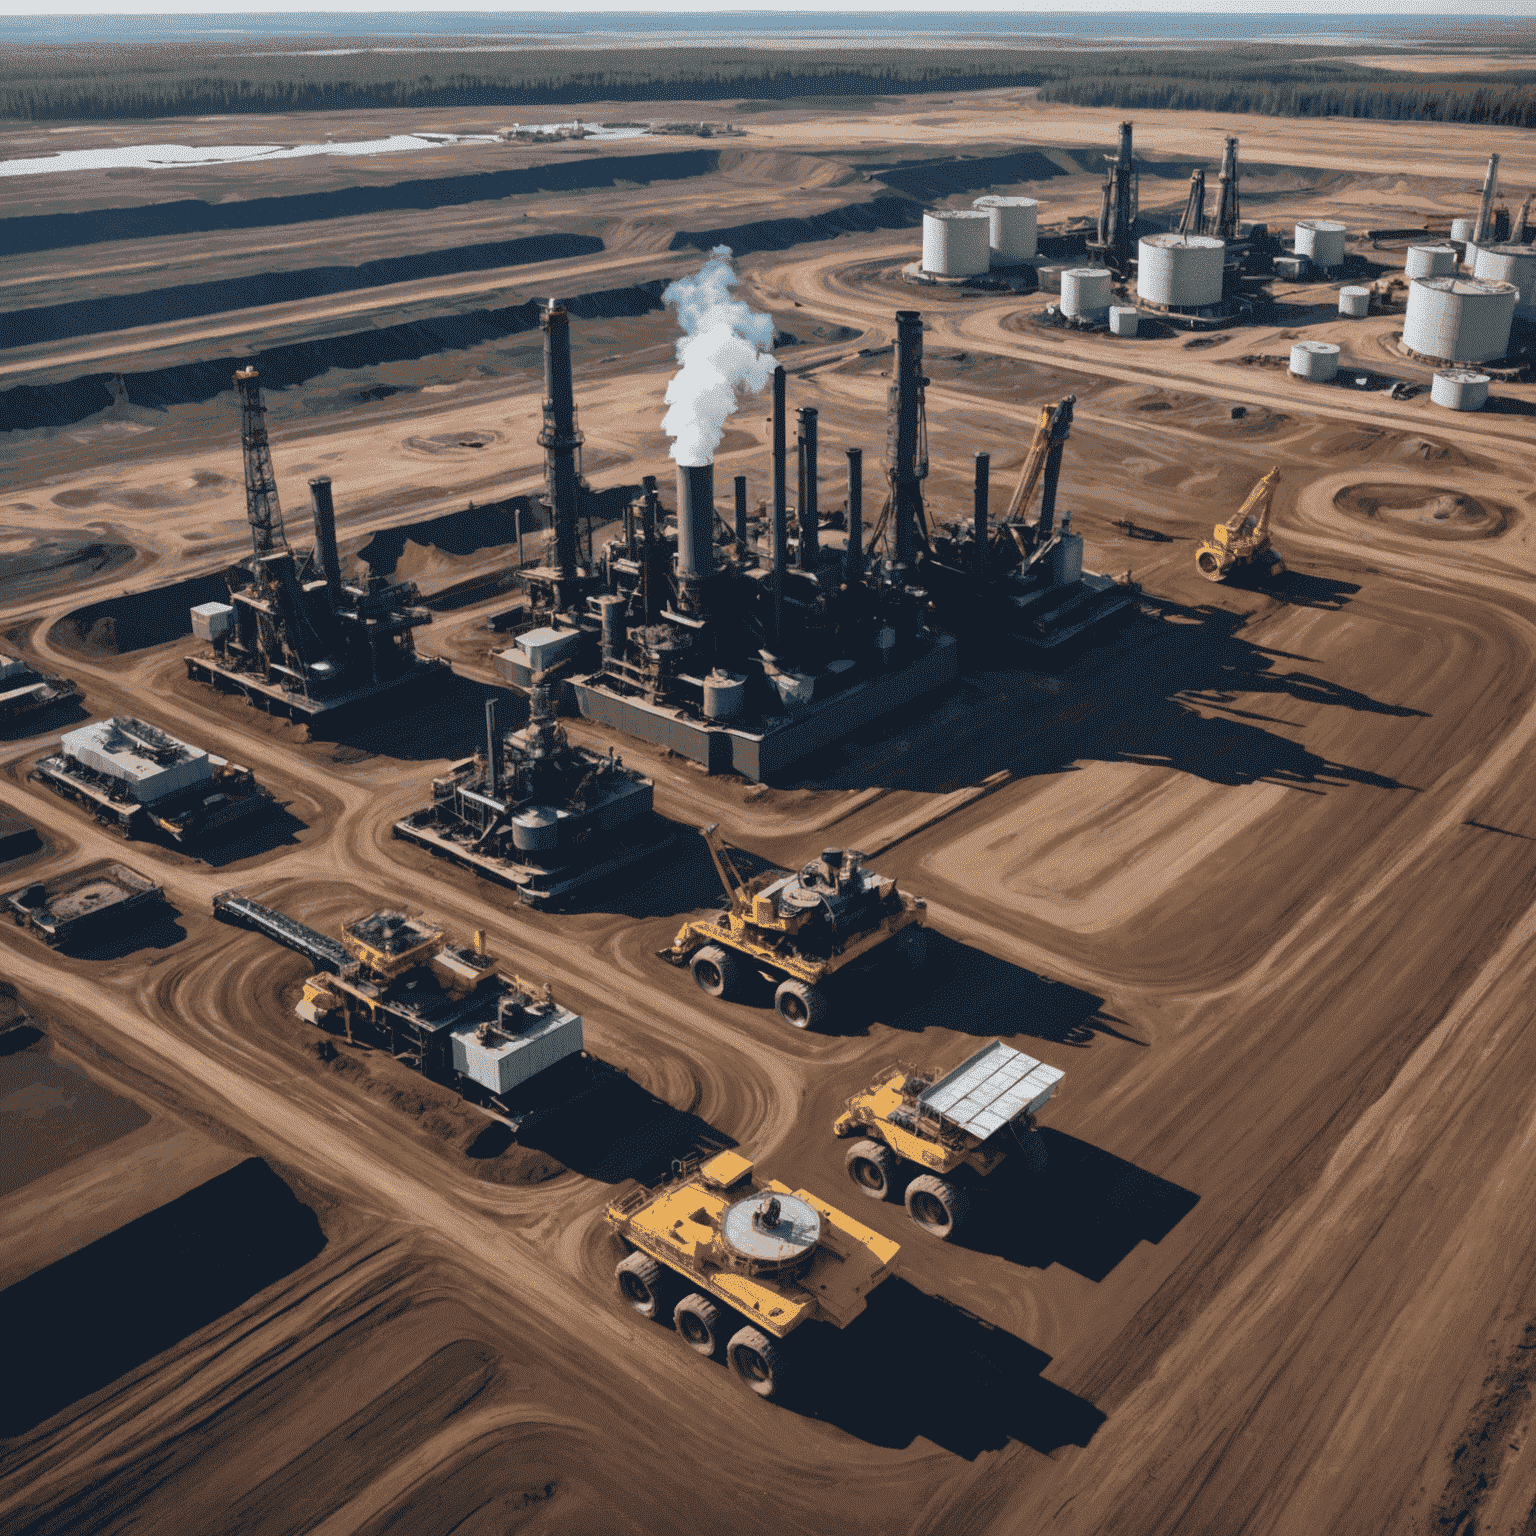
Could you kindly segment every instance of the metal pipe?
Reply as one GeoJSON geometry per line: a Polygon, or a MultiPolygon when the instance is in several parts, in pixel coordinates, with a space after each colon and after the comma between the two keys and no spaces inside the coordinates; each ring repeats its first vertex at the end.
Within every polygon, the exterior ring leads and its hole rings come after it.
{"type": "Polygon", "coordinates": [[[772,435],[773,477],[772,573],[771,581],[773,641],[776,645],[781,641],[782,632],[784,572],[787,560],[786,413],[786,374],[781,364],[775,368],[773,379],[772,435]]]}
{"type": "Polygon", "coordinates": [[[1474,234],[1474,242],[1480,246],[1489,242],[1491,234],[1493,207],[1497,187],[1499,160],[1499,153],[1492,153],[1489,158],[1482,195],[1478,220],[1474,234]]]}
{"type": "Polygon", "coordinates": [[[501,779],[501,764],[502,740],[499,725],[499,699],[493,696],[486,700],[485,709],[486,749],[486,787],[488,796],[495,799],[498,795],[501,779]]]}
{"type": "Polygon", "coordinates": [[[748,521],[747,476],[738,474],[734,479],[734,509],[735,541],[739,557],[746,555],[748,544],[748,521]]]}
{"type": "Polygon", "coordinates": [[[554,528],[557,571],[562,583],[574,583],[578,574],[578,526],[583,488],[577,464],[577,452],[584,438],[576,424],[569,340],[569,316],[564,306],[551,299],[541,319],[545,343],[545,397],[543,405],[544,424],[538,440],[546,451],[546,484],[554,528]]]}
{"type": "Polygon", "coordinates": [[[818,448],[818,410],[807,406],[798,410],[798,481],[797,504],[798,539],[798,565],[802,571],[814,571],[819,559],[818,448]]]}
{"type": "Polygon", "coordinates": [[[847,552],[845,558],[845,580],[850,584],[859,580],[862,574],[862,511],[863,469],[861,448],[846,449],[848,482],[847,507],[847,552]]]}
{"type": "Polygon", "coordinates": [[[894,506],[894,559],[900,567],[910,567],[915,559],[917,525],[923,513],[922,483],[928,469],[924,442],[924,388],[929,381],[922,374],[922,317],[919,311],[897,311],[896,368],[889,394],[891,417],[889,445],[890,467],[894,506]]]}
{"type": "Polygon", "coordinates": [[[713,464],[687,465],[679,463],[676,468],[678,539],[677,548],[677,569],[679,577],[685,584],[706,580],[714,574],[714,539],[713,464]]]}
{"type": "Polygon", "coordinates": [[[645,625],[655,624],[659,610],[660,593],[657,589],[656,568],[658,557],[658,501],[656,476],[647,475],[642,478],[643,506],[642,532],[643,536],[642,555],[642,607],[645,625]]]}
{"type": "Polygon", "coordinates": [[[984,565],[989,534],[989,478],[990,454],[985,452],[978,452],[975,456],[975,475],[973,511],[974,521],[974,557],[979,571],[984,565]]]}
{"type": "Polygon", "coordinates": [[[321,476],[309,480],[312,498],[313,520],[316,548],[326,580],[330,605],[333,609],[339,605],[342,588],[341,573],[336,536],[331,477],[321,476]]]}

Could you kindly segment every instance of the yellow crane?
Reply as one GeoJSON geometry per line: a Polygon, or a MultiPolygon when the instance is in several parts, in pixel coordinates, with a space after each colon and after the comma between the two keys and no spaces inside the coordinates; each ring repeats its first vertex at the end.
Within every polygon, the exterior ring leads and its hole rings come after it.
{"type": "Polygon", "coordinates": [[[1213,582],[1224,581],[1237,567],[1261,567],[1272,577],[1279,577],[1286,569],[1282,559],[1269,542],[1269,526],[1274,492],[1280,473],[1275,466],[1256,484],[1238,512],[1228,521],[1214,526],[1211,540],[1201,543],[1196,552],[1196,564],[1201,575],[1213,582]]]}

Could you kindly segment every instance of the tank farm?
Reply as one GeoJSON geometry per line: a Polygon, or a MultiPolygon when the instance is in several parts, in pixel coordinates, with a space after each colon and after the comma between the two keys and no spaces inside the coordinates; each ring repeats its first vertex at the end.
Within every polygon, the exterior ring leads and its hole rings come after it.
{"type": "MultiPolygon", "coordinates": [[[[1435,173],[1397,172],[1387,123],[1339,123],[1358,170],[1289,120],[993,106],[964,97],[789,110],[773,103],[702,151],[638,122],[453,149],[532,192],[419,190],[389,239],[437,242],[389,310],[378,273],[320,297],[239,308],[240,346],[158,319],[0,351],[8,469],[0,499],[0,1049],[0,1301],[13,1338],[0,1525],[19,1531],[1124,1533],[1529,1532],[1534,1528],[1531,944],[1536,265],[1531,137],[1428,124],[1435,173]],[[514,217],[539,250],[485,273],[438,259],[514,217]],[[62,371],[101,363],[109,403],[68,422],[62,371]],[[180,367],[213,393],[149,405],[140,346],[162,391],[180,367]]],[[[65,251],[86,270],[142,251],[117,237],[65,251]]],[[[334,194],[343,171],[294,157],[296,185],[334,194]]],[[[381,237],[336,204],[324,240],[381,237]]]]}

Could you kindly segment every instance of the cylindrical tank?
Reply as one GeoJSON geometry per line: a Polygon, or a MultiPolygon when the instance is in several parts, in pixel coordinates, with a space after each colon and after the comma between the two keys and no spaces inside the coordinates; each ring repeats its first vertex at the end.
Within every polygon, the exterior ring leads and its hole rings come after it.
{"type": "Polygon", "coordinates": [[[599,611],[602,654],[606,657],[617,657],[623,655],[625,638],[625,599],[617,594],[607,593],[596,596],[593,600],[599,611]]]}
{"type": "Polygon", "coordinates": [[[1464,244],[1473,240],[1476,230],[1476,220],[1471,218],[1460,218],[1452,221],[1450,235],[1450,240],[1464,244]]]}
{"type": "Polygon", "coordinates": [[[513,841],[517,850],[525,852],[546,852],[554,849],[558,842],[558,816],[552,808],[541,806],[531,806],[517,813],[512,819],[513,841]]]}
{"type": "Polygon", "coordinates": [[[1410,285],[1402,339],[1405,347],[1425,357],[1450,362],[1484,362],[1503,357],[1508,350],[1510,332],[1518,290],[1513,283],[1453,276],[1413,280],[1410,285]]]}
{"type": "Polygon", "coordinates": [[[1134,307],[1124,306],[1112,306],[1109,311],[1109,326],[1113,335],[1125,337],[1134,337],[1138,332],[1139,313],[1134,307]]]}
{"type": "Polygon", "coordinates": [[[1068,316],[1089,319],[1102,319],[1107,314],[1110,304],[1112,276],[1108,269],[1102,267],[1069,268],[1061,274],[1060,305],[1062,313],[1068,316]]]}
{"type": "Polygon", "coordinates": [[[986,272],[990,265],[990,214],[986,209],[927,211],[923,217],[922,271],[941,276],[964,277],[986,272]]]}
{"type": "Polygon", "coordinates": [[[1457,264],[1457,254],[1454,248],[1448,244],[1410,246],[1406,252],[1405,275],[1409,279],[1454,274],[1457,264]]]}
{"type": "Polygon", "coordinates": [[[1431,398],[1434,403],[1453,410],[1470,411],[1481,409],[1486,403],[1489,391],[1489,376],[1472,370],[1444,370],[1434,373],[1431,388],[1431,398]]]}
{"type": "Polygon", "coordinates": [[[1225,241],[1212,236],[1164,233],[1141,238],[1138,249],[1137,297],[1149,303],[1179,308],[1196,308],[1217,303],[1222,299],[1225,241]]]}
{"type": "Polygon", "coordinates": [[[1344,262],[1347,226],[1337,221],[1315,219],[1300,221],[1295,226],[1294,249],[1298,255],[1307,256],[1317,267],[1330,268],[1340,266],[1344,262]]]}
{"type": "Polygon", "coordinates": [[[1325,382],[1335,377],[1338,367],[1340,349],[1338,345],[1319,341],[1302,341],[1292,344],[1290,356],[1290,373],[1314,382],[1325,382]]]}
{"type": "Polygon", "coordinates": [[[989,221],[989,243],[991,266],[1009,266],[1035,256],[1037,251],[1038,202],[1033,198],[989,195],[976,199],[973,208],[986,211],[989,221]]]}
{"type": "Polygon", "coordinates": [[[1341,316],[1355,318],[1366,317],[1369,312],[1370,292],[1368,288],[1355,286],[1344,286],[1339,291],[1339,312],[1341,316]]]}
{"type": "Polygon", "coordinates": [[[740,718],[745,706],[746,683],[744,678],[716,668],[704,677],[702,687],[704,716],[711,720],[728,720],[740,718]]]}
{"type": "Polygon", "coordinates": [[[1478,247],[1475,262],[1475,275],[1478,279],[1511,283],[1517,288],[1516,306],[1526,310],[1536,305],[1536,247],[1512,244],[1478,247]]]}

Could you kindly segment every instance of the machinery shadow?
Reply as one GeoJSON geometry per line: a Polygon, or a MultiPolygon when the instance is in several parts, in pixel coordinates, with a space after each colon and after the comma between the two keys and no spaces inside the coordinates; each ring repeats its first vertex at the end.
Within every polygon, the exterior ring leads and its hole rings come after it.
{"type": "Polygon", "coordinates": [[[59,953],[71,958],[95,961],[118,959],[146,950],[166,950],[181,942],[188,934],[181,921],[181,911],[166,901],[147,920],[116,926],[109,935],[104,935],[95,942],[66,943],[59,946],[59,953]]]}
{"type": "Polygon", "coordinates": [[[35,736],[45,737],[58,735],[89,720],[90,712],[79,699],[72,699],[0,724],[0,741],[7,742],[23,740],[35,736]]]}
{"type": "Polygon", "coordinates": [[[241,861],[285,847],[298,846],[298,832],[308,829],[306,824],[281,805],[275,805],[270,812],[249,828],[228,838],[198,848],[194,856],[212,868],[224,868],[241,861]]]}
{"type": "Polygon", "coordinates": [[[819,1328],[814,1349],[807,1337],[793,1356],[800,1372],[783,1399],[785,1408],[831,1423],[871,1445],[900,1450],[921,1437],[968,1461],[1014,1441],[1047,1455],[1066,1445],[1086,1446],[1106,1416],[1091,1403],[1042,1377],[1052,1357],[1028,1343],[899,1278],[891,1278],[872,1293],[866,1313],[844,1332],[819,1328]]]}
{"type": "Polygon", "coordinates": [[[1014,1038],[1024,1036],[1054,1044],[1087,1046],[1097,1033],[1117,1033],[1099,1013],[1105,999],[1068,984],[1058,983],[929,929],[929,958],[915,981],[892,974],[900,969],[891,965],[873,974],[873,1001],[881,1005],[880,1021],[895,1029],[919,1033],[930,1028],[945,1028],[976,1036],[1014,1038]]]}
{"type": "Polygon", "coordinates": [[[1057,1263],[1094,1282],[1102,1282],[1142,1241],[1158,1244],[1199,1202],[1196,1194],[1112,1154],[1054,1128],[1042,1127],[1039,1132],[1049,1157],[1042,1174],[1032,1174],[1023,1157],[1011,1157],[986,1180],[985,1197],[974,1201],[970,1221],[956,1239],[956,1245],[989,1253],[1025,1267],[1043,1269],[1057,1263]]]}
{"type": "MultiPolygon", "coordinates": [[[[845,790],[885,787],[944,794],[1005,771],[1021,778],[1058,771],[1081,761],[1160,764],[1217,784],[1238,786],[1264,782],[1316,789],[1356,783],[1386,790],[1405,787],[1390,776],[1315,754],[1290,735],[1266,728],[1275,721],[1263,709],[1264,696],[1399,718],[1424,712],[1376,700],[1297,665],[1308,660],[1258,644],[1240,634],[1250,615],[1215,607],[1187,607],[1165,602],[1119,642],[1087,654],[1073,671],[1059,676],[994,667],[963,679],[962,692],[879,732],[859,733],[816,764],[815,787],[845,790]]],[[[1337,609],[1357,590],[1352,584],[1292,575],[1279,596],[1302,605],[1337,609]]]]}
{"type": "Polygon", "coordinates": [[[605,1077],[589,1091],[575,1093],[528,1121],[517,1135],[518,1144],[541,1152],[582,1176],[611,1186],[633,1178],[651,1186],[671,1170],[672,1162],[703,1147],[722,1149],[737,1145],[695,1114],[672,1107],[622,1073],[599,1063],[572,1064],[605,1077]]]}
{"type": "MultiPolygon", "coordinates": [[[[676,834],[670,846],[657,852],[641,865],[638,877],[633,869],[593,884],[589,892],[578,891],[567,901],[570,909],[612,912],[638,920],[677,916],[724,907],[725,897],[706,844],[694,826],[674,823],[676,834]]],[[[772,862],[730,844],[729,851],[733,862],[747,879],[774,866],[772,862]]]]}
{"type": "MultiPolygon", "coordinates": [[[[500,701],[502,728],[517,729],[527,720],[527,701],[511,691],[453,674],[416,698],[400,713],[344,724],[328,739],[351,752],[409,761],[466,758],[483,747],[485,736],[485,702],[494,697],[500,701]]],[[[422,804],[430,801],[430,788],[423,783],[422,804]]]]}

